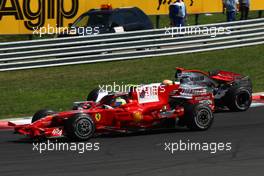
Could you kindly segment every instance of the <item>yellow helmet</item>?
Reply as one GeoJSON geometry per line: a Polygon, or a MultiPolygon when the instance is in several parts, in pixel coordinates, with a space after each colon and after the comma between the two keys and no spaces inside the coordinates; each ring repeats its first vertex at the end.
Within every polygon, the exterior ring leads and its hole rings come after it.
{"type": "Polygon", "coordinates": [[[173,81],[169,80],[165,80],[161,83],[164,85],[172,85],[173,83],[173,81]]]}
{"type": "Polygon", "coordinates": [[[120,97],[117,97],[115,101],[115,105],[113,106],[117,107],[123,105],[127,104],[126,103],[126,100],[120,97]]]}

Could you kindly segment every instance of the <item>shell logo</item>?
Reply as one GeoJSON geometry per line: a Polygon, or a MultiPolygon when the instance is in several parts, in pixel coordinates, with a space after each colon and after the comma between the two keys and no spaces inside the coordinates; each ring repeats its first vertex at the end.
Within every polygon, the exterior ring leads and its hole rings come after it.
{"type": "Polygon", "coordinates": [[[141,112],[139,111],[133,113],[133,117],[135,122],[140,122],[143,118],[143,116],[141,112]]]}

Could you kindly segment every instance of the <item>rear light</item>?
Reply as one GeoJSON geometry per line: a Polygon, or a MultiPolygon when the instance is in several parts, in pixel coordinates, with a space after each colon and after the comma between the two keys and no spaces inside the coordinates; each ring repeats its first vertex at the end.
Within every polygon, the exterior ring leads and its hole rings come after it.
{"type": "Polygon", "coordinates": [[[101,6],[101,10],[111,10],[112,9],[112,5],[110,4],[102,4],[101,6]]]}

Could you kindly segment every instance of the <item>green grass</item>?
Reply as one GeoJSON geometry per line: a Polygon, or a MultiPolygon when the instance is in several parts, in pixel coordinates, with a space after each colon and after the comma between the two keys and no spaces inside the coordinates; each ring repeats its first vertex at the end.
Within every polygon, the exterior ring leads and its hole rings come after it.
{"type": "Polygon", "coordinates": [[[126,84],[131,83],[137,84],[142,83],[160,82],[164,79],[173,79],[175,66],[204,70],[221,69],[228,70],[248,75],[252,78],[254,86],[254,91],[264,91],[264,45],[259,46],[233,49],[210,52],[191,54],[163,57],[159,57],[133,60],[101,63],[59,67],[6,72],[0,72],[0,118],[4,118],[24,116],[33,114],[37,110],[41,108],[51,108],[58,111],[69,109],[73,101],[84,100],[90,90],[99,85],[108,84],[113,84],[113,82],[126,84]]]}

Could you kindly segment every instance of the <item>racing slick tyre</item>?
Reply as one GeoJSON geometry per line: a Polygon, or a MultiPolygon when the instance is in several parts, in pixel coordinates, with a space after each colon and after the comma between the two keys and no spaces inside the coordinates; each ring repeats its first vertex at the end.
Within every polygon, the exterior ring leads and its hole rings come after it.
{"type": "Polygon", "coordinates": [[[191,130],[197,131],[201,131],[206,130],[210,128],[213,122],[214,118],[214,116],[211,109],[207,106],[202,104],[196,104],[194,105],[190,104],[186,104],[185,106],[184,104],[185,114],[184,120],[187,127],[191,130]]]}
{"type": "Polygon", "coordinates": [[[246,111],[250,106],[252,102],[252,96],[249,90],[242,88],[238,88],[240,89],[234,89],[230,90],[229,94],[227,94],[226,105],[231,111],[246,111]]]}
{"type": "Polygon", "coordinates": [[[52,110],[47,109],[43,109],[38,111],[33,115],[31,122],[32,123],[40,119],[49,115],[51,115],[57,113],[52,110]]]}
{"type": "Polygon", "coordinates": [[[94,101],[95,102],[97,100],[100,89],[98,88],[93,89],[90,93],[89,93],[87,97],[87,101],[94,101]]]}
{"type": "Polygon", "coordinates": [[[72,140],[79,141],[84,141],[89,139],[94,136],[95,130],[95,125],[93,121],[88,115],[84,114],[76,114],[76,115],[70,118],[66,121],[65,126],[66,136],[72,140]]]}

